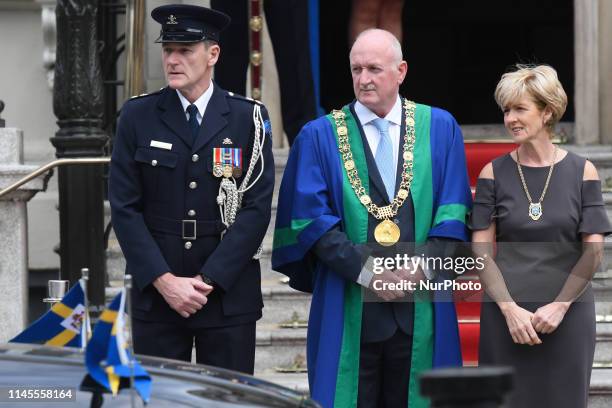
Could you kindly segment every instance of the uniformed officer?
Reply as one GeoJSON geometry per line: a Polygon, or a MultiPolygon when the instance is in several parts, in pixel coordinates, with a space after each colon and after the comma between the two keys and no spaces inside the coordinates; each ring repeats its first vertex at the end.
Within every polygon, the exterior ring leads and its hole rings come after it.
{"type": "Polygon", "coordinates": [[[210,79],[220,53],[219,34],[230,22],[228,15],[209,9],[190,5],[166,5],[152,10],[152,17],[161,24],[162,62],[168,86],[157,92],[133,98],[125,103],[121,111],[110,168],[109,194],[113,226],[127,262],[126,272],[133,275],[136,284],[133,290],[133,325],[135,352],[190,361],[194,342],[197,362],[252,373],[254,369],[255,323],[260,317],[263,305],[260,284],[260,267],[257,254],[270,220],[274,174],[269,119],[265,107],[257,102],[221,89],[210,79]]]}

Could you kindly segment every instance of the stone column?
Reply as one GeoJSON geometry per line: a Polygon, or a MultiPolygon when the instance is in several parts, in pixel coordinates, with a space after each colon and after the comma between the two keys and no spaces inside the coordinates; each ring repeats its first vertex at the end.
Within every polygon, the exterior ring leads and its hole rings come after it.
{"type": "Polygon", "coordinates": [[[595,144],[600,142],[599,128],[600,124],[599,107],[599,25],[599,0],[574,0],[575,42],[574,46],[575,62],[575,93],[574,97],[575,113],[575,131],[574,142],[579,145],[595,144]]]}
{"type": "Polygon", "coordinates": [[[605,0],[599,2],[599,37],[601,40],[599,46],[599,57],[600,91],[599,98],[600,107],[599,111],[600,117],[600,134],[601,144],[612,144],[612,108],[612,43],[610,40],[612,37],[612,1],[605,0]]]}
{"type": "MultiPolygon", "coordinates": [[[[48,175],[34,179],[11,193],[0,198],[0,343],[5,342],[23,330],[27,316],[28,262],[27,245],[27,209],[26,204],[38,191],[45,190],[48,175]]],[[[37,166],[29,166],[23,165],[23,135],[21,130],[13,128],[0,128],[0,191],[35,170],[37,166]]]]}

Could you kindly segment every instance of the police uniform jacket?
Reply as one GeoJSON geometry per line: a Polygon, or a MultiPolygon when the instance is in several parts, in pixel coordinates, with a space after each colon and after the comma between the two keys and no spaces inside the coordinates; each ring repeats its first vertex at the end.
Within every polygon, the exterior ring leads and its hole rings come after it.
{"type": "MultiPolygon", "coordinates": [[[[135,318],[153,321],[176,322],[202,327],[216,327],[251,322],[260,318],[263,305],[260,286],[260,264],[253,257],[263,239],[270,220],[274,173],[268,115],[263,105],[261,111],[265,122],[264,169],[259,181],[245,193],[234,223],[221,240],[221,233],[225,228],[221,220],[217,199],[221,178],[213,175],[213,147],[242,148],[243,173],[236,181],[239,185],[250,161],[255,131],[253,112],[255,101],[229,93],[215,85],[213,93],[204,113],[198,135],[193,144],[190,128],[176,91],[167,87],[156,93],[131,99],[124,104],[120,115],[110,168],[109,193],[113,227],[127,262],[126,272],[134,276],[133,311],[135,318]],[[202,274],[214,282],[215,288],[202,309],[186,320],[172,310],[151,283],[167,271],[184,278],[202,274]]],[[[255,179],[261,168],[258,162],[251,180],[255,179]]]]}

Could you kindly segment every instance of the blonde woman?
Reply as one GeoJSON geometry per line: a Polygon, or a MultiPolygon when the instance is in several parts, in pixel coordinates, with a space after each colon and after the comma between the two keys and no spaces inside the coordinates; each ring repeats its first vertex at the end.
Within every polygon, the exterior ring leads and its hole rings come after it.
{"type": "Polygon", "coordinates": [[[545,65],[529,66],[517,65],[517,69],[502,76],[495,91],[495,100],[503,111],[505,128],[519,148],[486,164],[479,177],[471,220],[473,231],[474,249],[481,255],[491,253],[492,244],[496,243],[497,252],[494,258],[489,257],[481,277],[487,293],[482,306],[480,352],[480,365],[506,365],[515,367],[515,386],[508,406],[524,408],[535,407],[575,408],[586,407],[595,345],[595,316],[593,296],[589,281],[601,257],[603,237],[611,231],[603,202],[598,174],[592,163],[552,143],[553,129],[566,110],[567,97],[554,69],[545,65]]]}

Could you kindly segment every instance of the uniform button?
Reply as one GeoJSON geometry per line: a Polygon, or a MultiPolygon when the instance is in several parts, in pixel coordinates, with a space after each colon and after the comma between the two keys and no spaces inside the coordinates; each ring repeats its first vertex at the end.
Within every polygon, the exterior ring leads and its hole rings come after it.
{"type": "Polygon", "coordinates": [[[193,181],[189,183],[189,187],[190,189],[194,189],[197,188],[197,183],[194,181],[193,181]]]}
{"type": "Polygon", "coordinates": [[[158,162],[157,160],[152,160],[151,163],[152,166],[157,166],[158,162]]]}
{"type": "Polygon", "coordinates": [[[193,244],[189,241],[186,241],[184,245],[185,249],[189,250],[190,248],[191,250],[192,245],[193,244]]]}
{"type": "Polygon", "coordinates": [[[193,155],[192,156],[192,160],[193,162],[197,162],[199,159],[199,155],[195,154],[193,155]]]}
{"type": "Polygon", "coordinates": [[[196,215],[196,211],[192,209],[190,210],[189,210],[187,214],[189,215],[187,216],[194,217],[196,215]]]}

